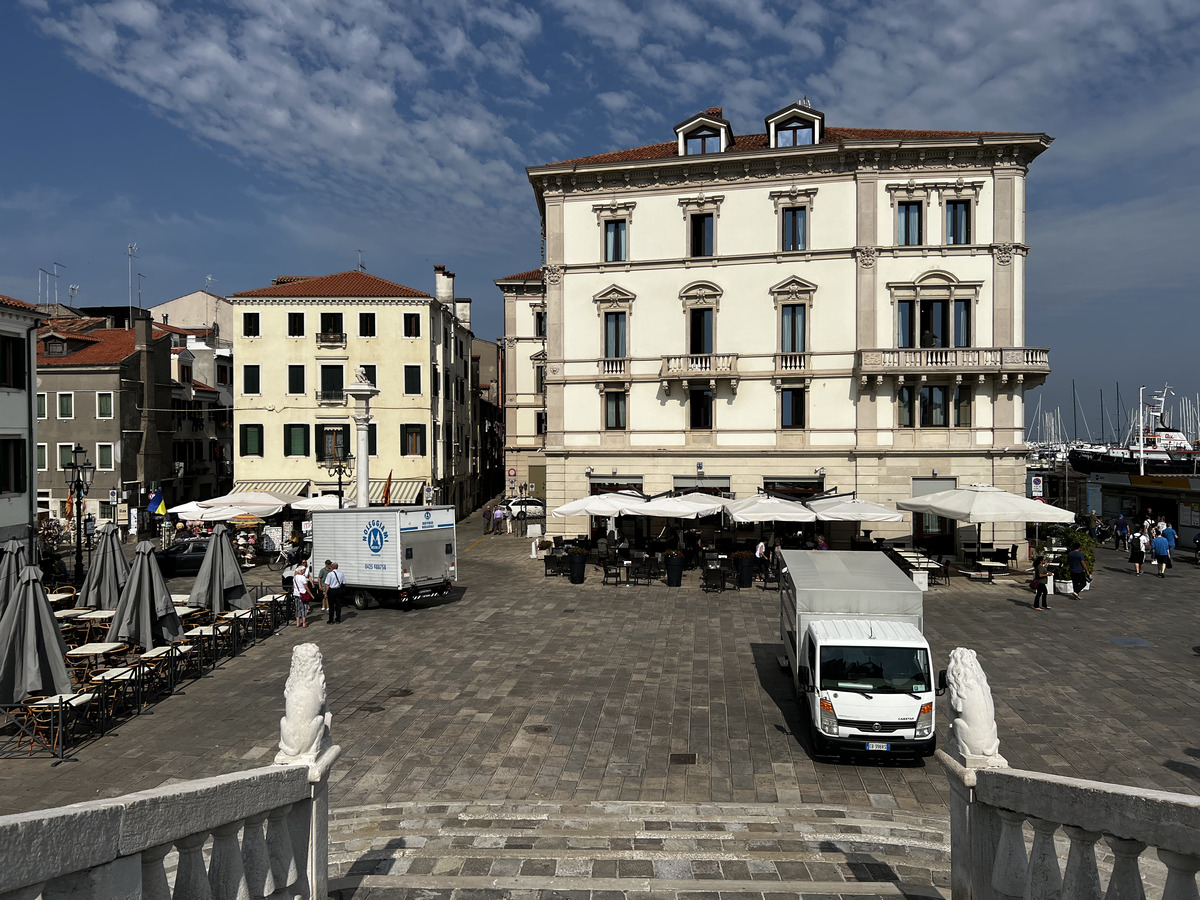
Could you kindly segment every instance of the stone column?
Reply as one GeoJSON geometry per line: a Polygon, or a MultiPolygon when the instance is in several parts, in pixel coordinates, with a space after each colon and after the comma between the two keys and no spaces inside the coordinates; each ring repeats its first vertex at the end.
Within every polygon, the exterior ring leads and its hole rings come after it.
{"type": "Polygon", "coordinates": [[[369,443],[369,426],[372,419],[369,408],[371,399],[379,394],[379,390],[366,379],[364,371],[360,369],[354,383],[345,388],[345,393],[353,400],[355,407],[352,417],[355,424],[357,465],[356,470],[356,508],[367,508],[370,504],[369,498],[370,482],[369,443]]]}

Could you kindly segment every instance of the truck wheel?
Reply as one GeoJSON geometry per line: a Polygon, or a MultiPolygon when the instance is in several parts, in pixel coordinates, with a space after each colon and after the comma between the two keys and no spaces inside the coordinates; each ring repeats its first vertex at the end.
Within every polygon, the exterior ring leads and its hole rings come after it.
{"type": "Polygon", "coordinates": [[[370,605],[372,598],[371,594],[362,590],[355,590],[353,597],[353,601],[354,605],[357,610],[366,610],[370,605]]]}

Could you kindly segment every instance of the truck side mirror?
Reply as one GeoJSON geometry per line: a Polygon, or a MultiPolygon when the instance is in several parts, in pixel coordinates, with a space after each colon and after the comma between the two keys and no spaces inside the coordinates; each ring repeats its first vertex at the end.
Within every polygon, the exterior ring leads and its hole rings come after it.
{"type": "Polygon", "coordinates": [[[806,693],[811,692],[813,688],[810,670],[806,665],[799,668],[799,680],[802,691],[806,693]]]}
{"type": "Polygon", "coordinates": [[[947,689],[947,674],[946,670],[940,670],[938,677],[938,681],[936,694],[939,696],[944,694],[947,689]]]}

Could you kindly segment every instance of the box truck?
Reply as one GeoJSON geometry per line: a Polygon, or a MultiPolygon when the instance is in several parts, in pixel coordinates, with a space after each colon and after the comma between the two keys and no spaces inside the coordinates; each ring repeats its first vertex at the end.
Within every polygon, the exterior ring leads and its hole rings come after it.
{"type": "Polygon", "coordinates": [[[314,510],[312,514],[312,570],[317,572],[327,558],[336,562],[346,581],[346,589],[358,609],[365,609],[371,603],[402,605],[420,597],[444,594],[457,579],[455,512],[454,506],[400,507],[385,507],[314,510]]]}
{"type": "Polygon", "coordinates": [[[922,591],[883,552],[785,551],[781,551],[780,582],[780,632],[810,747],[815,756],[856,752],[923,757],[932,755],[936,747],[935,728],[936,695],[944,692],[945,672],[940,674],[936,691],[932,676],[930,647],[923,635],[922,591]]]}

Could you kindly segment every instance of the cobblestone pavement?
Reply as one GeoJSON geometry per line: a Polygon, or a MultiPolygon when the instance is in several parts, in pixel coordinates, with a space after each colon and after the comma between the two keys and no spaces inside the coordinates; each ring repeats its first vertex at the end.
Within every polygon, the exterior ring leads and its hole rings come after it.
{"type": "MultiPolygon", "coordinates": [[[[813,764],[792,733],[799,727],[788,677],[778,666],[777,598],[757,589],[705,596],[691,572],[683,588],[602,586],[594,568],[583,586],[543,576],[541,563],[529,559],[528,541],[506,536],[479,538],[471,521],[460,534],[461,585],[450,597],[404,609],[347,610],[342,625],[327,626],[315,616],[306,630],[288,627],[74,754],[76,759],[53,767],[44,758],[6,760],[0,770],[0,811],[18,811],[90,799],[265,764],[273,758],[291,647],[312,640],[324,651],[335,739],[346,751],[334,772],[331,793],[334,808],[409,801],[532,800],[578,803],[600,800],[814,804],[944,815],[948,788],[936,764],[813,764]],[[697,754],[694,765],[671,763],[675,753],[697,754]]],[[[975,648],[993,686],[1003,753],[1014,767],[1193,793],[1200,778],[1200,684],[1194,609],[1200,569],[1177,564],[1166,579],[1135,577],[1117,554],[1101,550],[1095,586],[1080,600],[1055,596],[1050,612],[1034,612],[1024,580],[1001,579],[994,585],[955,580],[926,594],[926,627],[939,667],[956,645],[975,648]]],[[[264,581],[279,576],[260,568],[264,581]]]]}

